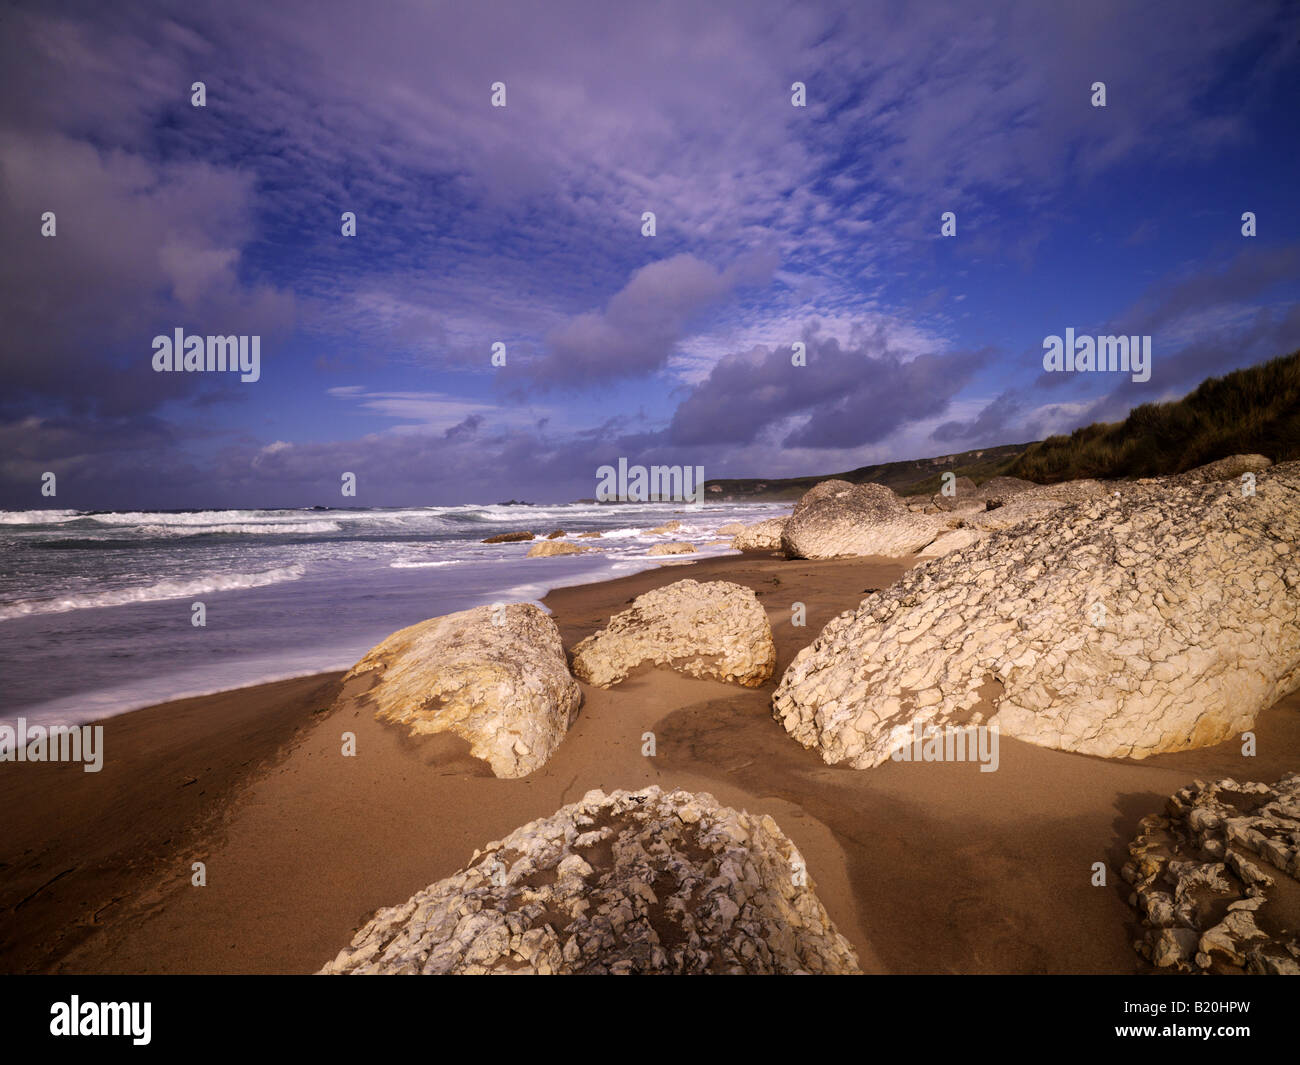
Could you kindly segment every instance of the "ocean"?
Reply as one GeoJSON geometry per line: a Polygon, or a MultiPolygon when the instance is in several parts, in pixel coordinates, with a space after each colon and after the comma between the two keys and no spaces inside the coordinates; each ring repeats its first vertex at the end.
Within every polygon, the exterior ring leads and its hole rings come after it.
{"type": "Polygon", "coordinates": [[[699,558],[731,553],[729,547],[706,547],[718,526],[735,521],[750,523],[790,511],[786,504],[604,504],[156,512],[0,511],[0,723],[78,724],[166,700],[350,666],[392,631],[435,616],[496,602],[536,602],[552,588],[598,581],[655,567],[661,560],[645,554],[654,543],[678,540],[694,543],[699,558]],[[489,545],[479,541],[499,533],[529,529],[541,537],[554,529],[602,532],[602,538],[579,541],[604,549],[586,555],[526,559],[529,542],[489,545]],[[676,518],[683,528],[670,534],[649,535],[648,530],[676,518]],[[204,603],[206,626],[192,625],[192,604],[204,603]]]}

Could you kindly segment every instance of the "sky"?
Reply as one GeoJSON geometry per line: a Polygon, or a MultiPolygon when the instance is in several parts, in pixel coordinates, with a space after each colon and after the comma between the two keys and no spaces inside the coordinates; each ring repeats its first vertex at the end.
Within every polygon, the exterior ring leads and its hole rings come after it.
{"type": "Polygon", "coordinates": [[[1300,6],[1288,2],[892,3],[331,2],[41,3],[0,6],[0,508],[120,509],[432,505],[591,498],[601,464],[703,466],[705,478],[806,475],[1041,438],[1185,394],[1203,379],[1300,349],[1300,6]],[[1043,372],[1044,338],[1065,333],[1151,337],[1151,375],[1043,372]],[[154,337],[184,334],[260,337],[260,376],[154,370],[154,337]],[[356,475],[356,497],[342,497],[343,473],[356,475]]]}

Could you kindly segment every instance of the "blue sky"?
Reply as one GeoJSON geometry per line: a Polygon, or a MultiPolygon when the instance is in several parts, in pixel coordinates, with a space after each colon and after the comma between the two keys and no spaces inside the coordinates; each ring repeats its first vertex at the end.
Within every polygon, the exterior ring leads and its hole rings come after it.
{"type": "Polygon", "coordinates": [[[105,508],[435,504],[590,497],[602,463],[702,464],[707,477],[797,475],[1039,438],[1187,392],[1202,379],[1300,348],[1300,222],[1296,221],[1300,9],[1286,3],[899,3],[427,4],[263,3],[17,4],[0,24],[0,306],[5,324],[0,401],[0,506],[105,508]],[[1065,331],[1151,335],[1152,379],[1042,373],[1042,338],[1065,331]],[[262,336],[260,381],[152,371],[152,337],[174,331],[262,336]],[[358,474],[357,499],[340,498],[342,472],[358,474]],[[791,82],[806,83],[808,107],[791,106],[791,82]],[[341,212],[357,213],[357,236],[340,235],[341,212]],[[56,499],[39,494],[44,471],[58,475],[56,499]],[[942,212],[956,212],[957,236],[940,237],[942,212]],[[56,212],[57,237],[40,235],[42,212],[56,212]],[[1242,212],[1256,212],[1258,236],[1241,236],[1242,212]],[[790,366],[792,342],[807,344],[807,366],[790,366]],[[205,82],[207,107],[190,106],[192,82],[205,82]],[[656,213],[657,235],[641,235],[641,212],[656,213]],[[490,106],[495,81],[506,83],[507,107],[490,106]],[[507,344],[506,366],[491,365],[492,342],[507,344]],[[1107,107],[1090,104],[1095,81],[1106,83],[1107,107]]]}

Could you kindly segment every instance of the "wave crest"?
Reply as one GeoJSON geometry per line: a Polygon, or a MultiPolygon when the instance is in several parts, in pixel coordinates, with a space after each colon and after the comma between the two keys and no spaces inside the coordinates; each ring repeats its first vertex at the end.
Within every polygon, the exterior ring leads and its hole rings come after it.
{"type": "Polygon", "coordinates": [[[148,602],[261,587],[300,579],[305,571],[303,565],[294,565],[251,574],[227,574],[189,580],[165,580],[146,585],[115,589],[99,592],[33,600],[21,600],[0,606],[0,622],[21,617],[148,602]]]}

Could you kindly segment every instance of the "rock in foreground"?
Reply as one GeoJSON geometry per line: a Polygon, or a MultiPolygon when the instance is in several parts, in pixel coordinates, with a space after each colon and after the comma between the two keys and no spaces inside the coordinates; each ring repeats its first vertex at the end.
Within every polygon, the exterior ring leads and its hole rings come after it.
{"type": "Polygon", "coordinates": [[[843,481],[831,480],[817,484],[802,497],[782,531],[781,546],[787,557],[794,559],[825,559],[841,557],[877,555],[898,557],[912,554],[935,539],[945,526],[933,517],[912,511],[890,488],[875,484],[854,485],[843,481]]]}
{"type": "Polygon", "coordinates": [[[1145,929],[1134,947],[1155,966],[1186,972],[1281,974],[1300,975],[1300,774],[1289,774],[1273,786],[1224,779],[1208,784],[1198,781],[1169,798],[1165,814],[1143,817],[1138,837],[1128,847],[1132,859],[1123,867],[1123,877],[1136,888],[1129,901],[1138,911],[1145,929]]]}
{"type": "Polygon", "coordinates": [[[713,678],[756,688],[770,679],[775,667],[775,653],[770,623],[753,590],[724,580],[704,583],[684,580],[636,596],[632,606],[611,618],[608,626],[573,647],[573,669],[578,678],[605,688],[623,680],[640,665],[664,665],[691,676],[713,678]]]}
{"type": "Polygon", "coordinates": [[[800,854],[772,819],[720,806],[711,795],[662,791],[654,785],[641,791],[591,792],[550,817],[531,822],[474,856],[468,869],[430,886],[400,906],[379,910],[322,974],[704,974],[859,973],[855,950],[836,929],[816,895],[800,854]]]}
{"type": "Polygon", "coordinates": [[[1184,485],[1167,480],[1127,486],[1122,494],[1067,505],[925,564],[834,620],[792,662],[773,697],[774,713],[792,735],[832,764],[845,762],[859,769],[878,765],[903,743],[915,722],[938,727],[985,723],[993,716],[1002,734],[1048,747],[1106,757],[1140,757],[1215,744],[1252,726],[1259,712],[1300,684],[1300,462],[1260,472],[1255,496],[1244,497],[1235,482],[1184,485]]]}
{"type": "Polygon", "coordinates": [[[581,704],[581,690],[568,671],[558,629],[552,619],[532,603],[486,606],[426,621],[393,634],[373,649],[349,672],[344,682],[369,677],[372,687],[355,697],[374,709],[379,720],[407,727],[412,735],[450,732],[469,742],[471,755],[488,763],[496,777],[513,778],[527,775],[543,765],[563,739],[581,704]]]}

